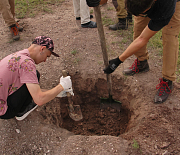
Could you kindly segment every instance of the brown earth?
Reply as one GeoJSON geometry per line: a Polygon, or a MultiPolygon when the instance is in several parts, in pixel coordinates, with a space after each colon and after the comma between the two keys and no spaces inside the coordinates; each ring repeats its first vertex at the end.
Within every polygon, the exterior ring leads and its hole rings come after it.
{"type": "MultiPolygon", "coordinates": [[[[80,104],[83,115],[83,120],[76,122],[70,118],[66,106],[68,102],[67,98],[56,98],[50,102],[34,111],[23,121],[18,121],[14,119],[6,120],[0,120],[0,154],[48,154],[55,155],[84,154],[82,155],[93,154],[110,155],[114,154],[121,155],[137,155],[141,154],[148,155],[154,154],[161,155],[171,155],[180,154],[180,94],[180,86],[178,82],[174,82],[174,86],[173,91],[166,102],[158,105],[153,102],[154,96],[156,92],[156,87],[161,77],[162,60],[157,51],[149,47],[150,58],[149,61],[150,68],[149,72],[127,77],[122,74],[123,69],[127,67],[133,63],[135,57],[133,56],[127,59],[112,75],[113,99],[122,102],[120,113],[117,109],[111,108],[103,108],[100,103],[100,97],[108,97],[106,77],[102,71],[104,67],[101,48],[97,29],[88,29],[80,27],[80,21],[76,21],[73,12],[73,6],[72,1],[66,0],[60,6],[51,6],[54,14],[40,14],[33,18],[20,19],[20,24],[24,26],[24,30],[21,34],[21,41],[12,42],[9,32],[1,17],[0,35],[1,39],[0,45],[1,49],[0,60],[9,54],[28,47],[31,43],[32,39],[39,35],[45,35],[49,36],[54,40],[55,46],[55,51],[60,54],[60,58],[50,57],[46,63],[39,64],[37,67],[41,74],[41,79],[40,84],[42,88],[50,89],[58,84],[62,69],[66,69],[72,77],[73,87],[75,95],[73,99],[74,104],[80,104]]],[[[129,45],[132,40],[132,30],[133,26],[129,26],[129,30],[112,32],[105,24],[104,28],[109,58],[114,58],[121,54],[125,48],[129,45]]],[[[101,10],[103,19],[112,18],[115,22],[116,13],[110,0],[106,5],[101,6],[101,10]]],[[[95,21],[95,17],[91,20],[95,21]]]]}

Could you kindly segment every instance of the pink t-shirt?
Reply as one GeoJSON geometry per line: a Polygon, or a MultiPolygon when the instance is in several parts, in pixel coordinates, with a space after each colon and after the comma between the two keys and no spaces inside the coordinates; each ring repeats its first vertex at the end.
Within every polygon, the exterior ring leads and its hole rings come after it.
{"type": "Polygon", "coordinates": [[[7,105],[7,100],[8,96],[15,92],[17,90],[25,83],[32,83],[39,84],[36,73],[36,69],[34,60],[30,58],[30,55],[28,49],[24,49],[24,50],[11,54],[4,58],[5,59],[0,60],[0,116],[5,114],[7,110],[8,106],[7,105]]]}

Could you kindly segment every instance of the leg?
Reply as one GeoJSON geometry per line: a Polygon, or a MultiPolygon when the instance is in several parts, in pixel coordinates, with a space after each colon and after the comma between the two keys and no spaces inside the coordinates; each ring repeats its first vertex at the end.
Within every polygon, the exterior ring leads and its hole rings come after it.
{"type": "Polygon", "coordinates": [[[127,16],[127,12],[125,8],[125,4],[124,0],[117,0],[118,6],[116,10],[117,12],[117,17],[120,18],[126,18],[127,16]]]}
{"type": "Polygon", "coordinates": [[[90,22],[90,15],[89,8],[86,2],[86,0],[80,0],[80,10],[81,20],[81,24],[84,24],[90,22]]]}
{"type": "MultiPolygon", "coordinates": [[[[9,96],[8,96],[7,100],[8,108],[5,114],[1,116],[0,117],[2,119],[8,119],[13,118],[20,112],[24,111],[28,105],[32,102],[32,98],[26,86],[26,84],[23,84],[18,90],[9,96]]],[[[37,72],[38,82],[40,78],[40,75],[38,71],[37,72]]]]}
{"type": "Polygon", "coordinates": [[[25,109],[25,108],[28,104],[32,102],[32,98],[26,86],[26,84],[25,84],[20,88],[16,91],[16,92],[9,96],[7,100],[8,108],[6,113],[2,116],[0,117],[3,119],[7,119],[14,118],[18,112],[19,113],[21,110],[25,109]]]}
{"type": "Polygon", "coordinates": [[[81,22],[81,27],[84,28],[97,28],[97,26],[96,22],[91,21],[90,18],[89,6],[87,5],[86,0],[80,0],[80,8],[81,22]]]}
{"type": "Polygon", "coordinates": [[[15,19],[15,0],[9,0],[10,8],[12,14],[14,19],[15,19]]]}
{"type": "Polygon", "coordinates": [[[125,0],[117,0],[117,3],[118,5],[116,9],[117,13],[117,18],[120,19],[126,18],[129,22],[132,22],[132,14],[128,13],[127,12],[125,8],[125,0]]]}
{"type": "Polygon", "coordinates": [[[0,0],[0,10],[2,14],[4,20],[7,25],[8,26],[12,26],[10,25],[16,24],[16,22],[14,18],[14,16],[11,11],[11,7],[9,3],[9,0],[0,0]]]}
{"type": "Polygon", "coordinates": [[[74,13],[76,17],[80,17],[80,0],[73,0],[74,13]]]}
{"type": "MultiPolygon", "coordinates": [[[[145,46],[141,48],[138,52],[135,53],[135,55],[137,58],[134,62],[131,67],[125,69],[123,72],[125,75],[133,75],[140,72],[145,72],[149,71],[149,66],[147,60],[149,58],[148,53],[146,49],[146,44],[145,46]]],[[[148,17],[144,18],[146,17],[134,17],[134,40],[138,37],[147,25],[150,19],[148,17]]]]}
{"type": "MultiPolygon", "coordinates": [[[[15,19],[15,0],[9,0],[10,7],[11,11],[12,14],[14,19],[15,19]]],[[[23,31],[23,27],[20,26],[16,20],[16,25],[18,30],[21,32],[23,31]]]]}
{"type": "Polygon", "coordinates": [[[162,31],[163,43],[163,66],[162,71],[163,77],[164,78],[160,79],[160,82],[156,88],[158,90],[155,96],[154,102],[160,104],[158,103],[162,103],[166,101],[169,95],[172,91],[172,81],[175,81],[176,76],[175,73],[177,65],[178,56],[179,48],[179,44],[178,37],[180,30],[180,2],[177,2],[175,12],[168,25],[164,27],[162,31]]]}
{"type": "Polygon", "coordinates": [[[179,48],[179,44],[178,37],[180,30],[180,2],[177,2],[176,7],[176,9],[174,14],[169,24],[163,28],[162,32],[163,42],[163,66],[162,71],[163,77],[169,80],[174,81],[175,81],[176,76],[175,73],[177,66],[178,56],[179,48]]]}
{"type": "Polygon", "coordinates": [[[125,8],[125,4],[124,0],[114,0],[112,1],[114,5],[114,6],[116,9],[116,13],[118,20],[118,22],[116,24],[112,25],[109,26],[110,31],[111,30],[116,30],[114,31],[119,30],[124,30],[128,28],[128,20],[129,16],[127,19],[127,12],[125,8]]]}
{"type": "Polygon", "coordinates": [[[14,0],[0,0],[0,10],[2,15],[5,22],[9,28],[12,35],[13,40],[19,40],[20,38],[19,34],[19,30],[16,24],[16,22],[14,16],[15,15],[14,10],[14,0]]]}
{"type": "MultiPolygon", "coordinates": [[[[140,35],[143,30],[148,24],[150,20],[147,16],[146,18],[144,17],[134,17],[134,31],[133,38],[134,40],[140,35]]],[[[145,46],[141,48],[138,52],[136,52],[135,56],[137,57],[139,61],[143,61],[148,59],[149,58],[148,53],[146,49],[147,44],[146,46],[145,44],[145,46]]]]}

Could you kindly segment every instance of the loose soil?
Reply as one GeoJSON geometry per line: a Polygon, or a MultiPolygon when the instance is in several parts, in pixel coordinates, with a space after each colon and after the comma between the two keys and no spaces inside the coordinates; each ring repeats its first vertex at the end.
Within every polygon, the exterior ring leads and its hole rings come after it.
{"type": "MultiPolygon", "coordinates": [[[[83,115],[83,120],[76,122],[70,118],[67,108],[68,102],[67,98],[56,98],[48,103],[38,108],[34,111],[23,121],[17,121],[16,119],[4,120],[0,120],[0,154],[35,154],[68,155],[80,154],[84,155],[91,154],[113,155],[111,154],[124,155],[137,155],[141,154],[146,155],[162,155],[171,155],[180,154],[180,88],[179,82],[175,81],[173,91],[166,102],[162,104],[154,104],[153,100],[156,92],[156,86],[161,78],[162,60],[156,49],[149,48],[150,59],[149,60],[150,70],[149,72],[126,77],[122,73],[123,69],[130,66],[136,58],[133,56],[127,59],[112,75],[113,99],[122,102],[120,112],[112,107],[102,108],[100,100],[101,97],[108,98],[108,93],[106,76],[103,72],[104,67],[101,48],[97,29],[81,28],[80,21],[76,21],[73,12],[73,3],[69,0],[65,0],[60,6],[51,6],[54,14],[40,14],[33,18],[20,19],[20,25],[24,26],[24,30],[21,34],[21,41],[12,42],[8,29],[0,16],[0,21],[1,25],[0,30],[1,43],[0,41],[1,50],[0,59],[12,53],[29,47],[32,41],[36,36],[43,35],[49,36],[54,40],[55,46],[55,51],[60,54],[60,58],[51,57],[44,63],[38,65],[37,68],[41,74],[40,84],[41,88],[51,89],[59,83],[59,79],[62,75],[61,70],[66,69],[72,78],[74,94],[72,103],[80,105],[83,115]]],[[[109,58],[114,58],[121,54],[132,41],[132,25],[130,25],[128,30],[111,32],[105,24],[104,29],[109,58]]],[[[110,18],[115,21],[116,13],[110,0],[106,5],[101,6],[101,10],[103,19],[110,18]]],[[[95,21],[95,16],[93,12],[94,18],[91,20],[95,21]]]]}

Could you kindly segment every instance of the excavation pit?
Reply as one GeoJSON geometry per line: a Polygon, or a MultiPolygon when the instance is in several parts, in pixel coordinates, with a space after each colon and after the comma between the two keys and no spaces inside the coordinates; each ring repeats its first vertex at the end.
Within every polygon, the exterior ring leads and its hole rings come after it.
{"type": "Polygon", "coordinates": [[[102,78],[94,79],[96,78],[92,78],[84,79],[78,75],[74,75],[76,76],[71,76],[72,78],[74,94],[73,99],[73,103],[76,105],[80,105],[83,116],[83,119],[79,121],[73,121],[69,116],[68,108],[67,110],[68,101],[67,97],[61,98],[56,98],[56,104],[50,102],[51,105],[44,106],[41,113],[45,120],[67,130],[72,132],[77,135],[105,135],[118,136],[126,132],[127,132],[127,128],[129,121],[131,117],[131,112],[128,108],[129,101],[124,99],[125,98],[129,98],[124,96],[123,88],[127,87],[123,83],[123,79],[118,79],[114,77],[112,78],[113,84],[112,82],[113,92],[113,99],[123,102],[116,108],[112,107],[111,104],[102,106],[100,98],[102,97],[106,98],[110,97],[108,95],[107,83],[106,79],[102,78]],[[124,100],[121,101],[122,97],[124,100]],[[54,106],[52,108],[52,103],[54,106]],[[120,106],[120,111],[118,110],[120,106]]]}

